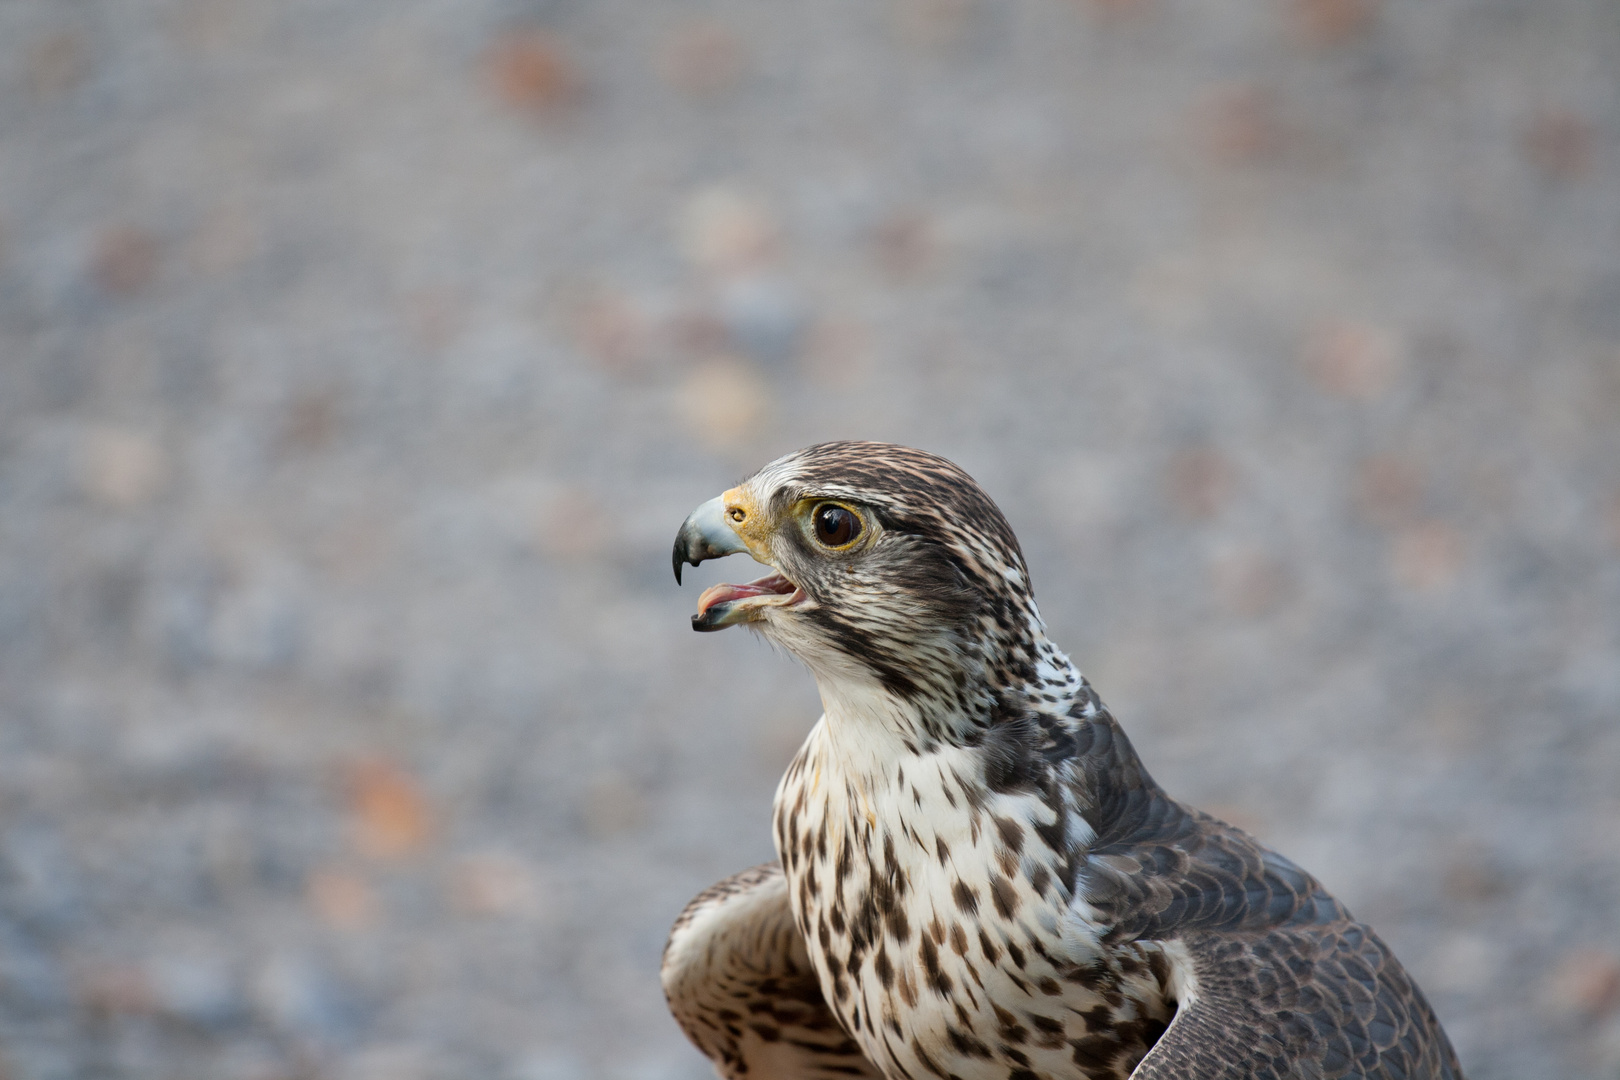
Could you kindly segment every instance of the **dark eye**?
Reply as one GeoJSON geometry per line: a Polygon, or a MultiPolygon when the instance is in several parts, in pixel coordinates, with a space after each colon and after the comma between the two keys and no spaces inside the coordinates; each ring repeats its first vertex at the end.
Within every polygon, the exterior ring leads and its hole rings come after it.
{"type": "Polygon", "coordinates": [[[824,504],[814,511],[814,526],[817,540],[830,547],[843,547],[854,541],[862,532],[862,525],[858,516],[847,508],[833,504],[824,504]]]}

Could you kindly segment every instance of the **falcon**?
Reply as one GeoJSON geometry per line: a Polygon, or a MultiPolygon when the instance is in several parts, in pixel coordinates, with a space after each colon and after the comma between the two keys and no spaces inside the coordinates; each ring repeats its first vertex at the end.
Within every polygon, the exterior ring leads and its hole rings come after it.
{"type": "Polygon", "coordinates": [[[1069,658],[1046,636],[1017,539],[995,504],[963,470],[936,455],[878,442],[829,442],[784,456],[690,514],[674,542],[673,568],[743,552],[774,571],[748,584],[718,584],[701,593],[692,627],[705,632],[745,624],[795,655],[814,674],[825,711],[782,778],[773,803],[777,861],[741,872],[698,895],[677,919],[664,952],[661,981],[677,1023],[727,1080],[872,1077],[894,1080],[1353,1078],[1462,1080],[1457,1058],[1431,1007],[1383,941],[1299,867],[1238,829],[1172,799],[1149,775],[1120,726],[1069,658]]]}

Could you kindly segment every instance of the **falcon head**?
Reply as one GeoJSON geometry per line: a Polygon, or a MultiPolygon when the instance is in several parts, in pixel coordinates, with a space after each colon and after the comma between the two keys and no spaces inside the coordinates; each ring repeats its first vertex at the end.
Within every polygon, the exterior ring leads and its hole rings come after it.
{"type": "Polygon", "coordinates": [[[775,571],[751,583],[714,585],[701,595],[692,627],[704,632],[746,622],[810,667],[823,691],[847,697],[879,691],[903,704],[988,723],[1005,697],[1072,692],[1080,683],[1065,657],[1046,641],[1019,543],[998,508],[967,473],[941,457],[910,448],[875,442],[831,442],[787,454],[691,513],[677,535],[672,558],[678,582],[683,566],[743,551],[775,571]]]}

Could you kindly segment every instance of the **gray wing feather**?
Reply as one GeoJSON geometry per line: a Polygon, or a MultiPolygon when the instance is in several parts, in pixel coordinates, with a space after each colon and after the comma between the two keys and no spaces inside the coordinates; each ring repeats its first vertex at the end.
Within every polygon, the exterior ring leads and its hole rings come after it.
{"type": "Polygon", "coordinates": [[[1283,1078],[1375,1078],[1379,1080],[1462,1080],[1461,1068],[1431,1009],[1382,941],[1365,926],[1345,918],[1323,926],[1290,927],[1238,934],[1192,933],[1182,938],[1173,969],[1186,965],[1190,993],[1167,1031],[1132,1074],[1133,1080],[1279,1080],[1283,1078]]]}
{"type": "Polygon", "coordinates": [[[1183,997],[1171,1025],[1131,1075],[1142,1080],[1265,1080],[1269,1078],[1367,1078],[1371,1080],[1463,1080],[1457,1058],[1429,1003],[1373,929],[1359,922],[1310,875],[1237,828],[1175,802],[1150,779],[1114,719],[1100,708],[1076,731],[1077,762],[1094,797],[1085,814],[1096,833],[1083,861],[1083,896],[1109,929],[1104,942],[1161,942],[1183,997]]]}

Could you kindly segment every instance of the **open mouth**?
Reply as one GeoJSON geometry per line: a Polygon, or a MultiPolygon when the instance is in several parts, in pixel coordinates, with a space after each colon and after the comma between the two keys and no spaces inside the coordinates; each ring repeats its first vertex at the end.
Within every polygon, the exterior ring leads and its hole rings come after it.
{"type": "Polygon", "coordinates": [[[754,621],[762,617],[764,608],[793,605],[805,599],[802,589],[779,573],[772,574],[745,584],[718,583],[704,591],[698,600],[698,612],[692,618],[693,629],[700,631],[713,631],[741,622],[754,621]]]}

